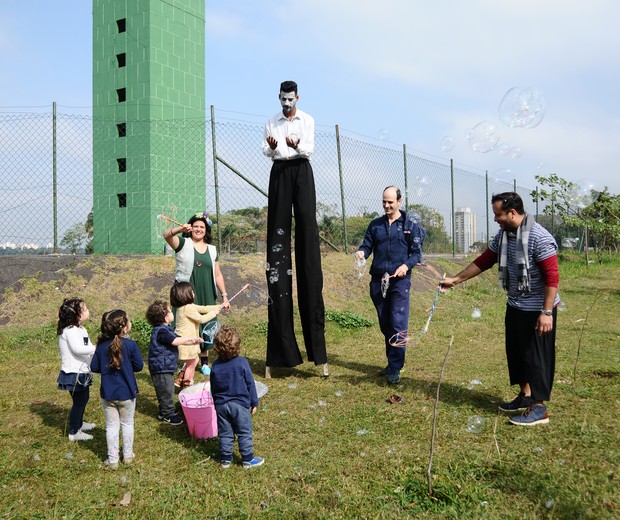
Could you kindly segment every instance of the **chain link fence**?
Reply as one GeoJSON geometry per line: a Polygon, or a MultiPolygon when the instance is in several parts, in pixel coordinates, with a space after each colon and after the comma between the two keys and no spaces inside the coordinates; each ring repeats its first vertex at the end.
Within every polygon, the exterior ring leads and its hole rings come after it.
{"type": "MultiPolygon", "coordinates": [[[[333,131],[317,130],[312,160],[317,194],[317,219],[324,249],[351,252],[356,249],[371,218],[382,214],[381,200],[383,187],[394,184],[400,188],[408,208],[415,209],[428,231],[425,252],[450,253],[469,252],[456,242],[455,213],[461,208],[469,208],[475,225],[475,236],[469,241],[484,243],[497,231],[488,208],[490,196],[494,193],[516,189],[522,196],[530,213],[538,212],[530,196],[531,188],[516,186],[515,181],[489,178],[484,172],[469,171],[447,162],[421,157],[390,143],[378,144],[342,133],[336,126],[333,131]]],[[[89,116],[58,114],[52,113],[22,113],[0,114],[0,194],[3,225],[0,234],[0,254],[22,253],[87,252],[92,233],[93,183],[93,148],[100,145],[93,141],[94,119],[89,116]]],[[[213,108],[212,117],[203,123],[207,143],[205,208],[185,207],[183,200],[175,200],[175,185],[182,181],[173,173],[169,177],[169,185],[157,188],[169,192],[170,207],[177,206],[176,219],[184,223],[195,211],[207,209],[214,221],[214,236],[223,252],[261,252],[265,248],[267,193],[271,160],[262,155],[263,124],[236,120],[215,120],[213,108]]],[[[189,127],[176,121],[156,121],[160,130],[168,125],[176,147],[183,145],[183,129],[189,127]]],[[[133,194],[144,187],[127,181],[127,203],[136,200],[148,206],[148,196],[133,194]]],[[[131,150],[125,150],[126,164],[109,163],[121,170],[118,175],[131,174],[131,150]]],[[[128,121],[118,132],[140,132],[140,121],[128,121]]],[[[166,208],[150,208],[155,216],[166,208]]],[[[153,150],[162,161],[162,151],[153,150]]],[[[167,165],[168,170],[175,172],[174,165],[167,165]]]]}

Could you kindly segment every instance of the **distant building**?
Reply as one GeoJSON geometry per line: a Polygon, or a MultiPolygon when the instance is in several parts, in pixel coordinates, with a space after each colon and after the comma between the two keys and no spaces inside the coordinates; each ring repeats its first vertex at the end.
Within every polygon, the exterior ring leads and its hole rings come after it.
{"type": "Polygon", "coordinates": [[[457,250],[463,253],[469,253],[471,246],[476,242],[476,215],[472,212],[470,208],[457,208],[455,215],[455,240],[457,250]]]}
{"type": "Polygon", "coordinates": [[[185,212],[178,216],[184,223],[191,213],[206,210],[205,63],[205,0],[168,0],[155,2],[151,0],[93,0],[93,195],[94,253],[151,253],[163,251],[163,241],[157,234],[156,215],[170,211],[174,205],[185,212]]]}

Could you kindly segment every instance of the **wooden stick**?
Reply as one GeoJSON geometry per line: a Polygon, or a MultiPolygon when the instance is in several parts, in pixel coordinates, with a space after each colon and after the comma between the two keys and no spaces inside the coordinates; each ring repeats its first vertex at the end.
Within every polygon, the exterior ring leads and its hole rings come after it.
{"type": "Polygon", "coordinates": [[[440,391],[440,387],[442,380],[449,353],[453,343],[454,335],[452,335],[450,342],[443,361],[436,390],[436,397],[434,407],[431,439],[429,461],[427,472],[428,493],[431,498],[433,496],[432,481],[432,477],[431,473],[432,467],[434,448],[434,443],[436,431],[436,423],[440,391]]]}

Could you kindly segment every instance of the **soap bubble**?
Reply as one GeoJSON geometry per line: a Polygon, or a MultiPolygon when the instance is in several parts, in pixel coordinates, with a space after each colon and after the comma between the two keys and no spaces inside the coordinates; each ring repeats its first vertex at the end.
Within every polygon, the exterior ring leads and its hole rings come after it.
{"type": "Polygon", "coordinates": [[[495,170],[492,174],[492,180],[494,183],[509,184],[513,183],[512,179],[513,173],[511,169],[507,168],[502,168],[495,170]]]}
{"type": "Polygon", "coordinates": [[[440,148],[442,152],[447,152],[451,151],[455,148],[456,144],[454,138],[451,138],[453,137],[445,135],[441,140],[440,144],[440,148]]]}
{"type": "Polygon", "coordinates": [[[359,436],[365,435],[369,433],[369,431],[367,429],[363,428],[359,430],[355,433],[359,436]]]}
{"type": "Polygon", "coordinates": [[[295,382],[291,383],[288,386],[289,389],[296,389],[297,387],[297,383],[293,383],[295,382]]]}
{"type": "Polygon", "coordinates": [[[562,299],[558,305],[558,311],[563,312],[566,310],[566,305],[564,301],[562,299]]]}
{"type": "Polygon", "coordinates": [[[470,148],[474,151],[486,153],[496,148],[500,138],[500,134],[499,130],[495,124],[489,121],[483,121],[466,131],[466,135],[470,148]]]}
{"type": "Polygon", "coordinates": [[[522,155],[522,151],[519,147],[515,146],[511,148],[510,155],[513,158],[520,158],[522,155]]]}
{"type": "Polygon", "coordinates": [[[550,499],[546,501],[545,505],[546,509],[551,509],[553,508],[555,503],[553,499],[550,499]]]}
{"type": "Polygon", "coordinates": [[[477,308],[476,308],[472,311],[471,316],[473,319],[477,319],[481,317],[481,310],[477,308]]]}
{"type": "Polygon", "coordinates": [[[430,196],[432,186],[430,177],[425,176],[415,176],[411,192],[414,198],[422,198],[430,196]]]}
{"type": "Polygon", "coordinates": [[[277,234],[281,236],[284,235],[284,230],[282,228],[278,228],[276,231],[277,234]]]}
{"type": "Polygon", "coordinates": [[[293,271],[292,269],[288,269],[287,271],[287,275],[291,276],[293,275],[293,271]]]}
{"type": "Polygon", "coordinates": [[[385,141],[389,140],[390,136],[390,134],[388,130],[384,128],[378,129],[377,136],[379,140],[385,141]]]}
{"type": "Polygon", "coordinates": [[[483,430],[484,424],[484,418],[480,416],[469,416],[467,423],[467,430],[471,433],[479,433],[483,430]]]}
{"type": "Polygon", "coordinates": [[[70,453],[72,452],[66,453],[65,458],[65,459],[70,460],[72,460],[74,457],[72,453],[70,453]]]}
{"type": "Polygon", "coordinates": [[[505,157],[509,155],[512,149],[512,145],[505,143],[502,144],[496,147],[496,151],[499,156],[505,157]]]}
{"type": "Polygon", "coordinates": [[[36,461],[40,461],[41,459],[41,457],[37,454],[36,453],[33,457],[33,460],[36,461]]]}
{"type": "Polygon", "coordinates": [[[284,249],[283,248],[282,244],[276,244],[272,246],[272,251],[275,252],[280,252],[284,249]]]}
{"type": "Polygon", "coordinates": [[[498,110],[500,120],[509,127],[526,128],[533,128],[539,125],[544,117],[546,110],[546,104],[543,96],[541,92],[535,88],[531,87],[526,88],[514,87],[507,91],[500,103],[498,110]]]}
{"type": "Polygon", "coordinates": [[[293,143],[298,144],[300,141],[300,139],[298,135],[294,133],[291,133],[288,137],[293,143]]]}

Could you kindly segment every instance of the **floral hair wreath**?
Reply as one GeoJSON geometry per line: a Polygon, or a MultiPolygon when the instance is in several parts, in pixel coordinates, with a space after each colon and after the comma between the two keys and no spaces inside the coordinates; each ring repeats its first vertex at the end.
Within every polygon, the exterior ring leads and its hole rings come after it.
{"type": "Polygon", "coordinates": [[[204,218],[206,221],[208,226],[211,227],[212,227],[213,223],[211,219],[209,217],[208,213],[204,212],[197,212],[195,215],[196,218],[204,218]]]}

